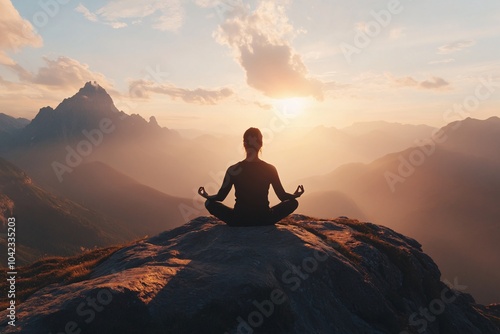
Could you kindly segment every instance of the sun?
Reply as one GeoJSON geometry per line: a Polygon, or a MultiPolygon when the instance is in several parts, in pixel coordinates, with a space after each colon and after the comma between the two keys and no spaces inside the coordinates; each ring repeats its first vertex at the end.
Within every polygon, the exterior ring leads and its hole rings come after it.
{"type": "Polygon", "coordinates": [[[275,104],[275,107],[285,115],[291,117],[295,117],[302,113],[305,109],[307,105],[307,102],[305,98],[295,97],[293,98],[289,98],[277,100],[275,104]]]}

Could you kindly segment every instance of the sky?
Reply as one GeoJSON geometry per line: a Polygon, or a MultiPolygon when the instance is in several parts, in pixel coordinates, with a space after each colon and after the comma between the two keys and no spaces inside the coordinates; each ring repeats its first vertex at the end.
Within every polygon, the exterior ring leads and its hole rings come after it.
{"type": "Polygon", "coordinates": [[[239,131],[250,126],[277,127],[278,121],[294,127],[325,126],[344,127],[356,122],[377,120],[438,126],[470,116],[481,119],[500,115],[500,2],[496,0],[369,0],[271,0],[255,1],[229,0],[112,0],[102,1],[42,0],[36,1],[0,0],[0,112],[17,117],[33,118],[42,106],[56,107],[63,99],[72,96],[88,81],[96,81],[110,93],[119,109],[146,117],[155,116],[161,125],[172,128],[217,132],[239,131]]]}

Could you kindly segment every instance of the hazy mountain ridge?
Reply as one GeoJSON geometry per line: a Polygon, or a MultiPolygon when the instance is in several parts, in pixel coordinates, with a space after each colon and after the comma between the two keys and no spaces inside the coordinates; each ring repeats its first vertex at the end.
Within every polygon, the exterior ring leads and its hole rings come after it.
{"type": "MultiPolygon", "coordinates": [[[[424,158],[420,166],[411,166],[410,156],[421,149],[416,147],[387,155],[368,164],[351,164],[343,166],[326,175],[313,177],[299,181],[308,185],[310,191],[337,191],[352,199],[371,221],[385,223],[390,227],[416,238],[424,245],[424,249],[435,259],[446,275],[461,277],[469,283],[471,290],[478,300],[499,301],[500,295],[496,282],[500,279],[500,272],[495,264],[496,260],[494,254],[500,253],[497,241],[500,237],[500,162],[496,143],[500,142],[500,123],[497,117],[482,121],[467,119],[459,123],[453,123],[442,129],[441,137],[446,138],[441,144],[434,142],[435,148],[427,147],[432,153],[424,158]],[[394,193],[386,174],[399,175],[399,171],[403,171],[400,181],[393,183],[394,193]]],[[[316,215],[315,208],[309,207],[304,213],[316,215]]],[[[335,214],[341,213],[341,208],[335,208],[335,214]]]]}
{"type": "MultiPolygon", "coordinates": [[[[114,220],[97,212],[89,210],[69,200],[55,196],[38,187],[24,172],[0,157],[0,193],[1,221],[5,222],[8,217],[16,217],[17,250],[16,259],[19,265],[27,264],[45,255],[63,255],[68,256],[81,252],[82,248],[100,247],[132,239],[132,234],[125,229],[121,229],[114,220]]],[[[1,238],[2,254],[2,265],[6,266],[6,239],[1,238]]],[[[6,225],[2,225],[2,232],[6,231],[6,225]]]]}
{"type": "Polygon", "coordinates": [[[4,228],[8,217],[16,217],[21,224],[19,242],[20,255],[18,259],[20,264],[27,264],[45,255],[58,255],[67,256],[95,246],[104,246],[131,240],[148,235],[153,235],[165,230],[184,224],[187,220],[183,215],[182,207],[193,207],[193,201],[164,194],[155,189],[145,186],[104,164],[96,162],[85,164],[76,168],[62,185],[58,197],[35,185],[27,174],[12,164],[0,158],[0,222],[4,223],[4,228]],[[170,224],[164,225],[167,217],[170,224]]]}
{"type": "MultiPolygon", "coordinates": [[[[101,161],[143,183],[165,192],[181,194],[180,189],[184,189],[176,174],[189,170],[194,171],[192,167],[200,160],[196,157],[204,153],[202,149],[198,149],[185,159],[180,158],[178,153],[191,151],[194,145],[186,145],[186,141],[176,131],[160,127],[154,117],[147,121],[137,114],[128,115],[116,109],[111,98],[102,87],[95,83],[88,82],[78,93],[62,102],[54,109],[50,107],[42,108],[30,124],[18,134],[16,145],[4,150],[3,156],[29,172],[36,181],[52,191],[57,192],[61,181],[76,166],[84,162],[101,161]],[[59,176],[54,164],[58,164],[58,169],[63,171],[59,176]]],[[[185,190],[184,195],[191,194],[185,190]]]]}
{"type": "Polygon", "coordinates": [[[415,146],[418,141],[430,138],[436,129],[425,125],[414,125],[384,122],[362,122],[346,128],[340,128],[320,126],[314,128],[305,133],[274,142],[272,148],[268,148],[264,143],[265,152],[279,165],[285,170],[286,177],[294,179],[304,178],[304,170],[310,175],[318,175],[327,173],[340,166],[347,163],[361,162],[368,163],[386,154],[399,151],[411,146],[415,146]],[[295,160],[293,165],[289,163],[291,157],[301,157],[295,160]],[[290,141],[295,143],[289,146],[290,141]]]}
{"type": "Polygon", "coordinates": [[[441,282],[439,269],[415,241],[384,227],[343,218],[332,220],[318,220],[299,215],[293,215],[275,227],[230,228],[214,218],[200,217],[183,226],[120,249],[101,261],[83,281],[71,283],[55,283],[36,292],[19,306],[17,328],[25,333],[58,332],[72,319],[75,328],[94,333],[222,333],[248,332],[281,334],[308,333],[413,333],[418,331],[433,334],[500,333],[499,324],[495,324],[495,308],[476,304],[471,296],[461,292],[460,281],[454,281],[451,288],[441,282]],[[87,298],[95,298],[96,294],[100,311],[92,316],[79,305],[87,298]],[[418,310],[437,310],[431,306],[438,301],[444,306],[427,319],[418,310]]]}
{"type": "Polygon", "coordinates": [[[27,119],[23,118],[15,118],[4,113],[0,113],[0,133],[6,133],[11,134],[16,131],[23,128],[31,122],[27,119]]]}
{"type": "Polygon", "coordinates": [[[342,128],[341,130],[346,133],[353,135],[364,135],[369,134],[375,131],[383,131],[390,134],[394,136],[403,137],[427,136],[437,129],[436,128],[423,124],[416,125],[404,124],[396,122],[378,121],[369,121],[365,122],[357,122],[347,127],[342,128]]]}
{"type": "Polygon", "coordinates": [[[119,221],[123,227],[133,232],[135,236],[153,235],[165,230],[184,224],[186,220],[181,211],[182,206],[188,207],[193,205],[193,200],[171,196],[163,193],[153,188],[146,186],[100,162],[92,162],[80,165],[68,176],[59,189],[64,196],[95,210],[103,213],[119,221]],[[168,220],[168,225],[164,224],[167,216],[168,220]]]}
{"type": "Polygon", "coordinates": [[[11,116],[7,115],[3,113],[0,113],[0,151],[12,144],[14,139],[19,132],[26,126],[31,122],[28,119],[22,118],[15,118],[11,116]]]}
{"type": "Polygon", "coordinates": [[[460,122],[454,122],[443,128],[444,134],[449,134],[449,138],[445,142],[440,145],[447,150],[473,156],[480,157],[500,163],[500,150],[497,148],[500,142],[500,117],[491,117],[484,121],[471,118],[468,118],[460,122]]]}
{"type": "Polygon", "coordinates": [[[356,203],[348,196],[338,191],[328,190],[316,191],[303,196],[300,200],[300,212],[312,212],[316,217],[332,218],[340,216],[357,217],[362,220],[366,220],[366,216],[356,203]]]}

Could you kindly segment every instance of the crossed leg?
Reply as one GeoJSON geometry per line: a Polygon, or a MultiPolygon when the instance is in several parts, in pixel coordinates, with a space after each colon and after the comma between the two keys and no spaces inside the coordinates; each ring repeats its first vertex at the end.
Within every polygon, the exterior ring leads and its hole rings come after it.
{"type": "Polygon", "coordinates": [[[271,206],[270,213],[271,213],[269,221],[270,221],[270,224],[274,224],[278,222],[282,219],[283,219],[295,211],[299,205],[297,200],[294,198],[295,199],[291,199],[283,201],[276,205],[272,207],[271,206]]]}
{"type": "Polygon", "coordinates": [[[295,211],[298,206],[298,201],[295,199],[288,199],[270,208],[269,214],[262,217],[238,217],[232,208],[228,207],[220,202],[209,200],[205,201],[205,206],[210,213],[230,226],[266,226],[275,224],[295,211]]]}
{"type": "Polygon", "coordinates": [[[208,211],[214,216],[223,221],[228,225],[231,226],[237,226],[235,219],[234,209],[228,207],[220,202],[206,199],[205,206],[208,211]]]}

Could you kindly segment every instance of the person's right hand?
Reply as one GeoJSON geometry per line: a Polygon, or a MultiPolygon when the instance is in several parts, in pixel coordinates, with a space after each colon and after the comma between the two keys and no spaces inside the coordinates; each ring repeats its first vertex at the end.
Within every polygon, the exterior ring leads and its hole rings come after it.
{"type": "Polygon", "coordinates": [[[203,197],[207,199],[208,199],[209,195],[208,194],[205,190],[204,187],[200,187],[198,190],[198,194],[203,197]]]}
{"type": "Polygon", "coordinates": [[[299,185],[293,195],[294,195],[296,199],[297,198],[301,196],[304,192],[304,188],[303,185],[299,185]]]}

